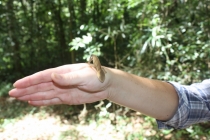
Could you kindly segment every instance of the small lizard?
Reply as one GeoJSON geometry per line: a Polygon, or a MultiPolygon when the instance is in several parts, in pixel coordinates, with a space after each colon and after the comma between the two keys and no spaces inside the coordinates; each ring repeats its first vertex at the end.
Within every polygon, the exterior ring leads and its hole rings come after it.
{"type": "Polygon", "coordinates": [[[97,76],[100,82],[103,83],[105,79],[105,75],[106,71],[105,70],[101,65],[99,58],[95,55],[91,55],[91,56],[88,63],[90,65],[93,60],[93,67],[95,68],[97,76]]]}

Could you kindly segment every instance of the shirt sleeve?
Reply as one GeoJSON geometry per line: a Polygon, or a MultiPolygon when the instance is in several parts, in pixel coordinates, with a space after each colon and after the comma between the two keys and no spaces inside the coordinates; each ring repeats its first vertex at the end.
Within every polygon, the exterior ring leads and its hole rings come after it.
{"type": "Polygon", "coordinates": [[[168,82],[173,85],[178,95],[179,99],[179,103],[178,108],[175,114],[171,119],[167,121],[163,121],[157,120],[158,128],[161,129],[169,129],[173,128],[178,129],[182,129],[190,126],[197,123],[203,122],[210,121],[210,79],[208,79],[200,83],[196,83],[189,86],[183,85],[173,82],[168,82]]]}

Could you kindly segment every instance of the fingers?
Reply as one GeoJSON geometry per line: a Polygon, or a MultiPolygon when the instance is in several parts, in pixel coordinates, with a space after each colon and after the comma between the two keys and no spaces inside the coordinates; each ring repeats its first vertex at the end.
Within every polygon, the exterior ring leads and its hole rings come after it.
{"type": "Polygon", "coordinates": [[[69,66],[65,65],[67,66],[63,66],[55,68],[49,69],[35,73],[35,74],[28,76],[17,81],[13,84],[14,87],[19,88],[24,88],[34,85],[41,83],[47,82],[51,81],[51,74],[54,72],[58,73],[62,73],[69,72],[70,70],[69,66]]]}
{"type": "Polygon", "coordinates": [[[24,95],[26,96],[17,97],[18,100],[27,101],[28,101],[31,100],[29,101],[36,100],[48,100],[54,98],[58,97],[57,96],[55,90],[49,90],[51,91],[38,92],[34,94],[24,95]]]}
{"type": "Polygon", "coordinates": [[[51,81],[51,77],[50,76],[52,72],[56,71],[56,69],[47,69],[49,70],[42,71],[34,74],[30,76],[28,76],[15,82],[13,85],[14,87],[19,88],[24,88],[34,85],[41,83],[47,82],[51,81]]]}
{"type": "Polygon", "coordinates": [[[58,98],[52,98],[54,99],[44,100],[32,101],[28,101],[28,103],[34,106],[42,106],[55,105],[62,104],[62,101],[58,98]]]}
{"type": "Polygon", "coordinates": [[[47,105],[64,104],[71,104],[72,101],[71,92],[70,90],[65,90],[65,89],[60,91],[52,90],[43,92],[39,92],[32,94],[27,95],[15,98],[22,101],[28,101],[28,103],[33,104],[34,102],[36,106],[37,102],[39,106],[39,104],[42,105],[47,105]]]}
{"type": "Polygon", "coordinates": [[[104,95],[105,95],[104,92],[90,93],[92,94],[85,92],[87,91],[80,90],[77,88],[71,87],[73,88],[68,89],[52,90],[40,92],[35,93],[31,94],[28,94],[24,96],[16,97],[19,100],[24,101],[28,101],[29,104],[36,106],[54,105],[59,104],[78,105],[78,104],[91,103],[100,100],[106,99],[104,95]]]}
{"type": "Polygon", "coordinates": [[[18,88],[12,89],[13,90],[9,91],[9,95],[12,97],[15,97],[16,98],[30,94],[36,93],[39,92],[43,92],[51,90],[55,88],[52,82],[47,82],[49,83],[44,83],[40,84],[25,88],[21,88],[17,89],[18,88]]]}
{"type": "Polygon", "coordinates": [[[78,91],[72,90],[71,92],[67,93],[61,93],[57,96],[49,96],[47,95],[51,93],[42,93],[35,95],[36,96],[32,95],[30,98],[30,95],[26,95],[29,97],[24,97],[18,98],[19,100],[28,101],[29,104],[36,106],[42,106],[55,105],[62,104],[75,105],[87,103],[91,103],[97,101],[105,99],[104,97],[103,99],[101,95],[103,94],[102,92],[98,93],[98,95],[93,94],[79,93],[78,91]],[[31,99],[32,100],[27,100],[27,99],[31,99]],[[79,94],[81,95],[78,95],[79,94]]]}
{"type": "Polygon", "coordinates": [[[17,88],[24,88],[34,85],[42,83],[51,81],[52,80],[51,78],[51,74],[54,73],[62,74],[70,72],[79,70],[87,66],[89,64],[85,64],[85,63],[83,64],[78,64],[66,65],[55,68],[50,69],[42,71],[26,77],[19,80],[14,83],[13,86],[17,88]]]}
{"type": "Polygon", "coordinates": [[[17,99],[23,101],[28,101],[29,104],[37,106],[48,105],[65,104],[73,104],[72,98],[71,91],[68,91],[64,90],[59,92],[54,90],[49,90],[51,91],[41,92],[36,93],[23,96],[16,98],[17,99]]]}

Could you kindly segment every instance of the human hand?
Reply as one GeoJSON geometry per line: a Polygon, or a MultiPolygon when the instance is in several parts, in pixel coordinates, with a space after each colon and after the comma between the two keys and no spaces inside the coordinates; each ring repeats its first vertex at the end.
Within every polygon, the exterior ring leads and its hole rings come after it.
{"type": "Polygon", "coordinates": [[[106,80],[102,83],[99,81],[96,75],[96,71],[90,65],[83,63],[85,64],[77,64],[67,65],[42,71],[26,77],[15,82],[14,85],[15,88],[9,91],[9,95],[19,100],[26,101],[30,104],[36,106],[52,105],[59,104],[63,104],[76,105],[80,104],[89,103],[101,100],[106,99],[108,95],[110,83],[110,78],[109,72],[107,67],[106,69],[107,73],[106,74],[106,80]]]}

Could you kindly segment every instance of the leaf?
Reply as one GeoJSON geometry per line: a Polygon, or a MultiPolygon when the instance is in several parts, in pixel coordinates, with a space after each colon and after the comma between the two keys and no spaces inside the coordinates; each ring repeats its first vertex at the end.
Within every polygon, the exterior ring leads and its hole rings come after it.
{"type": "Polygon", "coordinates": [[[123,38],[126,38],[125,34],[123,33],[121,34],[123,38]]]}
{"type": "Polygon", "coordinates": [[[109,35],[106,35],[104,38],[105,42],[107,39],[108,41],[109,35]]]}

